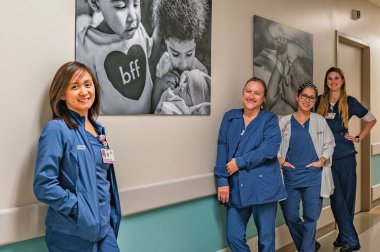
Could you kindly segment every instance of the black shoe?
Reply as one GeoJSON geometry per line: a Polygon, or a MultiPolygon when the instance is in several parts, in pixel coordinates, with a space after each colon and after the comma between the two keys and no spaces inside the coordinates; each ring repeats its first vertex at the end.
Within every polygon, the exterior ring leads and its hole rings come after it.
{"type": "Polygon", "coordinates": [[[343,247],[345,244],[343,242],[339,241],[338,242],[337,240],[333,242],[334,247],[343,247]]]}
{"type": "Polygon", "coordinates": [[[348,244],[344,245],[342,248],[341,246],[340,252],[349,252],[356,251],[360,249],[360,247],[356,247],[356,248],[351,246],[348,244]]]}
{"type": "Polygon", "coordinates": [[[317,241],[316,240],[315,247],[315,251],[317,251],[321,248],[321,244],[317,241]]]}

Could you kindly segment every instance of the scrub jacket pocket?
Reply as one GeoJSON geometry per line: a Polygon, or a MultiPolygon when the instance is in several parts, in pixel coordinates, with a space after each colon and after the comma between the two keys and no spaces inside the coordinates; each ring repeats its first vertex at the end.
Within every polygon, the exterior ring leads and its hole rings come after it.
{"type": "Polygon", "coordinates": [[[46,231],[46,238],[45,236],[47,246],[49,250],[49,251],[60,252],[75,252],[79,251],[83,252],[90,251],[93,245],[92,243],[88,241],[75,236],[48,229],[46,231]]]}
{"type": "Polygon", "coordinates": [[[273,195],[278,195],[282,193],[283,191],[283,184],[281,176],[282,175],[278,172],[271,172],[273,173],[263,174],[258,174],[257,177],[257,190],[259,191],[258,196],[258,200],[264,202],[268,202],[273,201],[273,195]]]}
{"type": "Polygon", "coordinates": [[[88,202],[88,197],[87,193],[83,192],[79,192],[77,193],[78,205],[78,214],[77,227],[80,234],[83,234],[83,238],[87,239],[91,241],[96,241],[97,238],[99,234],[100,225],[96,206],[90,207],[91,203],[88,202]]]}

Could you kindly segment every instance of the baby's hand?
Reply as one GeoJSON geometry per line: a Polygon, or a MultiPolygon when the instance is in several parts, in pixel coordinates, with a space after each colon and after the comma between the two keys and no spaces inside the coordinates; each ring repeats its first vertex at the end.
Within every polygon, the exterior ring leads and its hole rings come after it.
{"type": "Polygon", "coordinates": [[[154,87],[152,97],[152,107],[153,111],[155,110],[160,100],[162,93],[169,88],[173,90],[175,89],[175,88],[179,83],[180,76],[179,75],[176,71],[170,71],[164,75],[160,78],[157,77],[155,86],[154,87]]]}
{"type": "Polygon", "coordinates": [[[284,66],[285,62],[288,55],[287,51],[288,45],[287,39],[283,37],[277,37],[276,39],[276,43],[277,57],[278,59],[281,63],[284,68],[284,66]]]}
{"type": "Polygon", "coordinates": [[[160,78],[159,78],[157,82],[157,86],[162,92],[169,88],[173,89],[178,86],[180,78],[179,74],[178,72],[173,70],[167,73],[160,78]]]}
{"type": "Polygon", "coordinates": [[[286,38],[280,36],[276,38],[276,45],[277,53],[280,54],[284,53],[287,49],[287,46],[288,42],[286,38]]]}

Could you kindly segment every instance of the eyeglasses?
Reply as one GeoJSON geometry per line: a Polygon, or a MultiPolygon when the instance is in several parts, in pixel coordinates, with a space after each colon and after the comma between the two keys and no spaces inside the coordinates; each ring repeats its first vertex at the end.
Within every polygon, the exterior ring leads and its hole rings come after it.
{"type": "Polygon", "coordinates": [[[316,101],[316,97],[314,96],[308,96],[307,94],[303,93],[301,93],[300,96],[301,99],[304,100],[308,100],[312,102],[315,102],[316,101]]]}

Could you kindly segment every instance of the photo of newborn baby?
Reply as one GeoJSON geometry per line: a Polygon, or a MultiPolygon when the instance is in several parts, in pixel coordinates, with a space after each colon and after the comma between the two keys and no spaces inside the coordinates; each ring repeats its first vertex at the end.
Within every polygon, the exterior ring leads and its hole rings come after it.
{"type": "Polygon", "coordinates": [[[203,72],[197,69],[189,71],[185,71],[181,74],[179,84],[173,89],[168,87],[162,94],[159,102],[154,113],[157,114],[210,114],[210,90],[211,80],[210,76],[203,72]]]}

